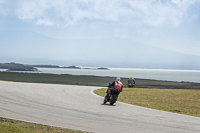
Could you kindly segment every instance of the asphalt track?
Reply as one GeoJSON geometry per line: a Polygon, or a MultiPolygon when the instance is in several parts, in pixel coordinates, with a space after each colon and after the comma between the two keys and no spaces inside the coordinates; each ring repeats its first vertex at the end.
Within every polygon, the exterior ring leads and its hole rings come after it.
{"type": "Polygon", "coordinates": [[[102,105],[103,98],[91,93],[93,89],[96,89],[100,87],[84,86],[62,85],[48,84],[30,83],[8,82],[0,81],[0,117],[8,118],[41,124],[65,128],[85,131],[99,133],[120,133],[124,132],[129,133],[200,133],[200,118],[184,115],[150,109],[131,105],[118,102],[114,106],[106,105],[102,105]]]}

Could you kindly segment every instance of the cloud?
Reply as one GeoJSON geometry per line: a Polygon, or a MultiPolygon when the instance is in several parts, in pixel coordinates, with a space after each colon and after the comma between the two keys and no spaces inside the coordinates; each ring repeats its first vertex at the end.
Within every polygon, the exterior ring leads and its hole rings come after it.
{"type": "Polygon", "coordinates": [[[186,7],[186,8],[192,4],[199,3],[200,1],[198,0],[172,0],[170,1],[176,5],[176,6],[184,8],[186,7]]]}
{"type": "Polygon", "coordinates": [[[53,26],[54,24],[51,20],[43,19],[39,19],[36,24],[39,25],[53,26]]]}
{"type": "Polygon", "coordinates": [[[159,26],[165,24],[169,24],[174,26],[178,26],[181,22],[184,15],[187,11],[188,8],[198,2],[200,0],[165,0],[167,1],[159,0],[100,0],[75,0],[71,1],[61,0],[37,0],[31,1],[23,0],[19,0],[19,4],[18,8],[16,12],[17,16],[21,19],[31,21],[38,25],[55,26],[59,26],[63,27],[71,25],[75,25],[84,22],[91,22],[95,21],[106,22],[124,22],[128,21],[134,24],[146,24],[152,26],[159,26]]]}

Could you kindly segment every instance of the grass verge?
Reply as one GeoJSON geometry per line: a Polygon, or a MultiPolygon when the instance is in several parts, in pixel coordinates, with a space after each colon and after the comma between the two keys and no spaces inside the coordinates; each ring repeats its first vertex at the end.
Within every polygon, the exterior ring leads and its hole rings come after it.
{"type": "MultiPolygon", "coordinates": [[[[0,72],[0,80],[8,81],[23,82],[43,83],[63,84],[78,85],[100,86],[107,86],[109,82],[110,83],[114,81],[116,79],[113,77],[103,77],[93,76],[79,75],[59,74],[54,74],[34,73],[29,73],[9,72],[0,72]]],[[[156,80],[142,79],[136,79],[136,87],[139,88],[150,88],[169,89],[200,89],[200,83],[181,82],[163,81],[156,80]]],[[[127,78],[121,78],[124,85],[125,88],[127,85],[127,78]]]]}
{"type": "Polygon", "coordinates": [[[37,124],[35,124],[19,121],[9,119],[1,118],[0,116],[0,132],[3,133],[83,133],[85,132],[73,130],[67,129],[58,128],[54,127],[41,125],[37,124]]]}
{"type": "MultiPolygon", "coordinates": [[[[155,109],[166,111],[194,116],[200,117],[200,90],[196,90],[176,89],[157,89],[137,88],[124,88],[123,92],[119,95],[118,101],[120,101],[126,103],[140,106],[155,109]]],[[[97,94],[104,97],[105,95],[106,89],[98,89],[93,92],[97,94]]]]}

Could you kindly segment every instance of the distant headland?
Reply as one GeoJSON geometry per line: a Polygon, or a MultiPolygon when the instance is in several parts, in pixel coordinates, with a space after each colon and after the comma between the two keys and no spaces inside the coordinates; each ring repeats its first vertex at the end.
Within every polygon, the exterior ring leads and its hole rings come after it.
{"type": "Polygon", "coordinates": [[[59,68],[74,69],[85,69],[100,70],[109,70],[109,69],[104,67],[94,68],[82,68],[77,66],[71,65],[73,66],[66,66],[50,65],[31,65],[21,64],[12,62],[10,63],[0,63],[0,69],[7,69],[7,71],[38,71],[37,67],[38,68],[59,68]]]}
{"type": "Polygon", "coordinates": [[[32,66],[20,64],[19,63],[15,63],[11,62],[13,63],[0,63],[0,69],[7,69],[7,71],[37,71],[37,68],[32,67],[32,66]]]}

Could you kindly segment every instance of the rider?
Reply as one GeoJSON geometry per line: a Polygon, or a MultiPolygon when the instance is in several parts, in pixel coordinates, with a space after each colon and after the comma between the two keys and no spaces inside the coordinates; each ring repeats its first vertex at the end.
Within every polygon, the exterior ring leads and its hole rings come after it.
{"type": "Polygon", "coordinates": [[[121,91],[122,93],[123,85],[121,82],[121,80],[118,76],[115,81],[114,80],[112,84],[109,84],[108,88],[106,94],[107,92],[106,97],[109,98],[109,94],[110,95],[112,90],[115,89],[117,89],[119,93],[118,92],[118,96],[121,91]]]}
{"type": "Polygon", "coordinates": [[[131,76],[128,80],[128,84],[135,85],[135,79],[131,76]]]}

